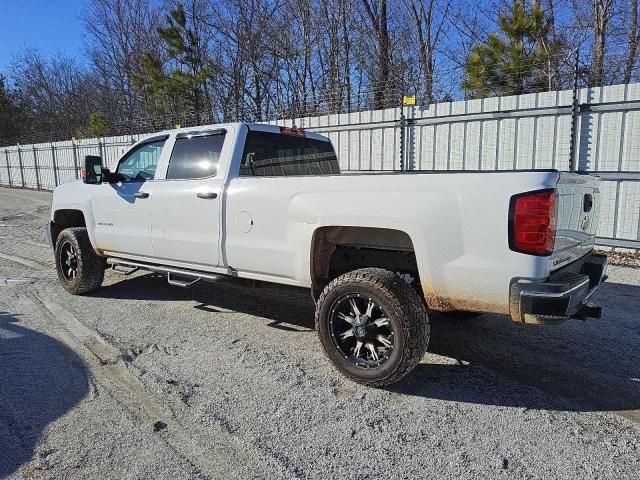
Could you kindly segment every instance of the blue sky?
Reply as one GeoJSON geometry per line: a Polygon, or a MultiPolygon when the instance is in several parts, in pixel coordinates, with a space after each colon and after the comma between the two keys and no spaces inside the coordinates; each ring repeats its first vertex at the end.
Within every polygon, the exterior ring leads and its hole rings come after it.
{"type": "Polygon", "coordinates": [[[25,47],[34,47],[48,57],[58,52],[71,56],[82,56],[84,49],[84,30],[79,16],[87,3],[83,0],[0,0],[0,9],[3,19],[0,29],[0,72],[6,72],[13,56],[20,53],[25,47]]]}

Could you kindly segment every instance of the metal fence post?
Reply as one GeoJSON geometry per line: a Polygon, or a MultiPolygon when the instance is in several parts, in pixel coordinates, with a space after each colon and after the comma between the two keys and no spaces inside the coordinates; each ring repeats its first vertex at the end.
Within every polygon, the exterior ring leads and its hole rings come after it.
{"type": "Polygon", "coordinates": [[[19,165],[21,178],[22,188],[25,188],[25,183],[23,166],[21,152],[19,144],[18,147],[17,152],[18,150],[18,155],[19,165]]]}
{"type": "Polygon", "coordinates": [[[5,156],[7,168],[8,178],[9,186],[10,188],[14,185],[12,185],[11,171],[9,159],[9,154],[7,149],[5,149],[5,156]]]}
{"type": "Polygon", "coordinates": [[[572,106],[572,113],[571,134],[570,147],[569,170],[570,172],[574,172],[576,168],[576,153],[579,147],[576,145],[578,129],[579,109],[578,81],[579,59],[579,51],[576,52],[574,71],[573,99],[572,106]]]}
{"type": "Polygon", "coordinates": [[[406,124],[404,112],[404,106],[405,105],[401,104],[400,109],[400,147],[399,151],[400,157],[400,161],[399,165],[400,171],[405,171],[405,137],[406,137],[405,133],[406,124]]]}
{"type": "Polygon", "coordinates": [[[406,121],[407,132],[406,161],[406,170],[415,170],[415,149],[416,127],[415,111],[416,107],[415,105],[409,107],[409,115],[406,121]]]}
{"type": "Polygon", "coordinates": [[[51,142],[52,161],[54,180],[54,184],[56,188],[59,184],[57,167],[56,150],[54,146],[51,142]]]}
{"type": "Polygon", "coordinates": [[[74,170],[75,178],[77,179],[79,178],[78,169],[78,168],[77,147],[75,142],[75,138],[72,138],[73,159],[74,165],[74,170]]]}
{"type": "Polygon", "coordinates": [[[39,168],[37,154],[35,144],[32,149],[33,153],[35,171],[36,181],[37,190],[41,190],[41,187],[39,173],[39,168]]]}

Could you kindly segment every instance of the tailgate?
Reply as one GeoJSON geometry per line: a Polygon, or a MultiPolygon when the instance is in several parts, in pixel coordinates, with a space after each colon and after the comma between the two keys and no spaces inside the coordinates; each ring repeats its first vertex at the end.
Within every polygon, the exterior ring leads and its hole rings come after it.
{"type": "Polygon", "coordinates": [[[599,198],[599,179],[594,176],[570,173],[561,173],[557,184],[558,202],[557,230],[554,251],[551,257],[552,263],[552,271],[578,259],[593,249],[596,231],[598,224],[599,198]]]}

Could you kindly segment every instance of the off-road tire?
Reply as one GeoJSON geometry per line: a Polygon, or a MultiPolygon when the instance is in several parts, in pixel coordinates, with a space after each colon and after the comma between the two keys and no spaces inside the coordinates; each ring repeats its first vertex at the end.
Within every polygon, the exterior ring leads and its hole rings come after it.
{"type": "Polygon", "coordinates": [[[323,349],[338,371],[351,380],[371,387],[382,387],[396,382],[416,367],[427,350],[430,333],[429,321],[425,304],[416,291],[394,272],[378,268],[365,268],[349,272],[336,278],[325,287],[317,301],[315,319],[316,327],[323,349]],[[392,323],[395,330],[393,351],[385,362],[376,367],[368,368],[357,365],[345,356],[332,341],[329,316],[333,304],[343,295],[358,293],[374,298],[383,308],[386,315],[392,323]]]}
{"type": "Polygon", "coordinates": [[[62,230],[56,239],[55,255],[56,269],[59,280],[65,289],[72,294],[77,295],[85,294],[96,290],[101,287],[103,281],[105,268],[103,259],[96,254],[90,242],[86,228],[80,227],[75,227],[62,230]],[[74,249],[76,253],[77,265],[77,270],[74,278],[67,278],[63,272],[63,266],[61,256],[61,252],[65,244],[70,244],[74,249]]]}

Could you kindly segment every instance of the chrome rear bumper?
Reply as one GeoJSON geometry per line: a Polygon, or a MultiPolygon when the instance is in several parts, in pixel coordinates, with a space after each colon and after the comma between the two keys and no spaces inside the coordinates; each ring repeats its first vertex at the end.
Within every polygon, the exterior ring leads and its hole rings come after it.
{"type": "Polygon", "coordinates": [[[544,324],[558,323],[573,318],[583,319],[592,318],[601,318],[601,307],[588,301],[606,278],[607,260],[606,255],[592,253],[554,273],[545,282],[535,282],[519,280],[512,284],[511,291],[511,316],[514,321],[523,323],[544,324]]]}

